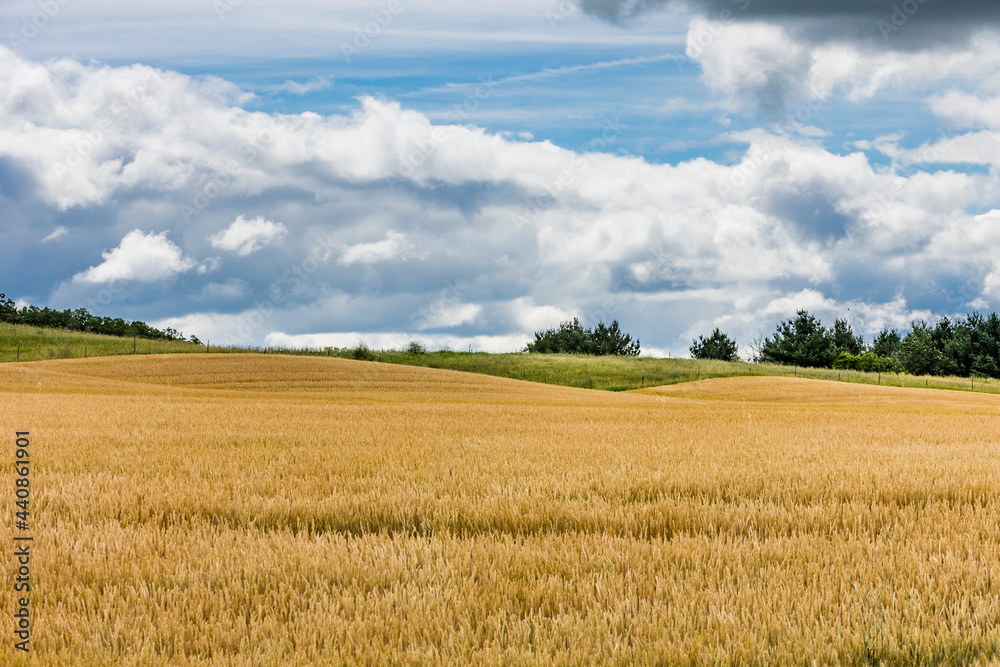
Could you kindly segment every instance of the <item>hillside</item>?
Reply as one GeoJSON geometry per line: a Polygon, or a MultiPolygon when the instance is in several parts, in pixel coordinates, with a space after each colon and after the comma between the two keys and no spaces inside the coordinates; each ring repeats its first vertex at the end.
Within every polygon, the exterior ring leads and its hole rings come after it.
{"type": "MultiPolygon", "coordinates": [[[[369,358],[375,362],[461,371],[540,383],[598,390],[624,391],[696,381],[702,379],[753,376],[809,378],[863,384],[1000,393],[1000,382],[986,378],[976,379],[933,376],[915,376],[820,369],[807,369],[771,364],[755,364],[675,359],[511,353],[505,354],[469,353],[445,351],[415,354],[389,350],[373,352],[369,358]]],[[[5,324],[0,324],[0,362],[20,360],[25,361],[132,355],[134,345],[136,355],[175,353],[201,354],[210,351],[208,347],[181,341],[153,341],[5,324]]],[[[211,353],[247,353],[350,358],[355,354],[351,349],[298,349],[223,347],[211,345],[211,353]]]]}
{"type": "Polygon", "coordinates": [[[0,362],[96,357],[132,354],[156,354],[176,352],[204,352],[207,348],[184,341],[156,340],[127,338],[74,331],[0,323],[0,362]]]}

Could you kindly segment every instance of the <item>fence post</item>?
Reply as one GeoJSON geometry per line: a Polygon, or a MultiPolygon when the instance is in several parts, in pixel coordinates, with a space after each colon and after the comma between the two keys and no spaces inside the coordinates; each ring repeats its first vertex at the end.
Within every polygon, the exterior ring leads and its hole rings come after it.
{"type": "Polygon", "coordinates": [[[133,342],[133,354],[136,354],[137,337],[134,337],[133,342]]]}

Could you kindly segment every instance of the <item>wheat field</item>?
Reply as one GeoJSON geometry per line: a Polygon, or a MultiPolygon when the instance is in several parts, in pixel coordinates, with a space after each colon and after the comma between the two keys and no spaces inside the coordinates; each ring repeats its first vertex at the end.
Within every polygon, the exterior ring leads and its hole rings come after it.
{"type": "MultiPolygon", "coordinates": [[[[764,377],[718,379],[619,394],[534,384],[442,370],[324,358],[205,354],[74,359],[0,365],[0,427],[4,445],[0,497],[14,512],[14,432],[32,431],[33,632],[30,664],[306,665],[311,664],[671,664],[686,665],[995,664],[1000,638],[1000,398],[988,395],[764,377]]],[[[12,642],[14,594],[6,584],[0,596],[5,611],[0,664],[29,664],[12,642]]],[[[0,537],[11,553],[13,521],[4,520],[0,537]]]]}

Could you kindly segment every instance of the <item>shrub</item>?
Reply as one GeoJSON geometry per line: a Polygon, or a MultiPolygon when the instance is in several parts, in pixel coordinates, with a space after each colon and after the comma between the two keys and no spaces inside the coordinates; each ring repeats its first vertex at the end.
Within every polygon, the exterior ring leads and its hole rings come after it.
{"type": "Polygon", "coordinates": [[[873,351],[860,355],[855,355],[848,352],[845,352],[840,354],[833,364],[833,369],[844,370],[853,370],[865,372],[893,372],[897,370],[897,364],[893,358],[876,355],[873,351]]]}
{"type": "Polygon", "coordinates": [[[640,344],[638,339],[633,341],[631,336],[621,331],[620,326],[616,319],[610,326],[601,321],[593,330],[584,328],[576,317],[572,320],[561,323],[558,328],[535,332],[535,340],[527,346],[526,351],[534,353],[586,354],[600,356],[638,356],[640,352],[640,344]]]}
{"type": "Polygon", "coordinates": [[[365,361],[373,361],[376,357],[375,353],[364,342],[360,342],[358,345],[351,349],[350,353],[353,359],[365,361]]]}

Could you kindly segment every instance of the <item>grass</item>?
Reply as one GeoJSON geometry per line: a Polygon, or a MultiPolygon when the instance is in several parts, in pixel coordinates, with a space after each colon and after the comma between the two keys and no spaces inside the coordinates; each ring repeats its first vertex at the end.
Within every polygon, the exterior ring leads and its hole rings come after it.
{"type": "MultiPolygon", "coordinates": [[[[378,362],[460,371],[562,386],[613,391],[626,391],[705,379],[749,376],[796,377],[888,386],[959,390],[1000,394],[1000,381],[987,378],[969,378],[883,374],[825,369],[806,369],[773,364],[754,364],[684,359],[597,357],[577,355],[528,354],[514,353],[502,354],[443,351],[415,354],[391,350],[374,350],[369,358],[378,362]]],[[[0,324],[0,361],[26,361],[123,355],[133,355],[133,339],[6,324],[0,324]]],[[[251,352],[283,355],[351,358],[354,353],[351,349],[322,348],[304,349],[201,346],[181,341],[157,341],[139,340],[135,342],[136,354],[193,353],[244,353],[251,352]]]]}
{"type": "MultiPolygon", "coordinates": [[[[750,364],[743,362],[702,361],[689,359],[595,357],[578,355],[502,354],[448,352],[436,352],[419,355],[390,351],[376,354],[376,358],[384,362],[453,370],[573,387],[617,391],[626,391],[707,379],[750,376],[795,377],[887,386],[964,390],[1000,394],[1000,381],[984,378],[967,378],[868,373],[827,369],[810,369],[772,364],[750,364]]],[[[340,353],[350,355],[350,350],[340,353]]]]}
{"type": "MultiPolygon", "coordinates": [[[[400,365],[278,355],[202,354],[74,359],[0,365],[0,420],[4,459],[11,461],[14,430],[32,431],[34,631],[31,664],[413,664],[944,665],[990,664],[1000,648],[1000,580],[993,569],[1000,556],[1000,461],[995,454],[1000,400],[992,396],[767,377],[732,377],[621,393],[599,392],[400,365]]],[[[0,664],[28,664],[12,651],[10,613],[0,643],[0,664]]],[[[13,496],[13,466],[1,467],[0,486],[13,496]]],[[[13,589],[2,587],[0,608],[13,609],[13,589]]],[[[12,545],[10,520],[0,523],[0,540],[12,545]]]]}
{"type": "Polygon", "coordinates": [[[127,338],[80,332],[0,323],[0,362],[99,357],[133,354],[133,350],[138,354],[156,354],[206,351],[205,347],[182,341],[161,341],[127,338]]]}

